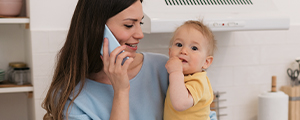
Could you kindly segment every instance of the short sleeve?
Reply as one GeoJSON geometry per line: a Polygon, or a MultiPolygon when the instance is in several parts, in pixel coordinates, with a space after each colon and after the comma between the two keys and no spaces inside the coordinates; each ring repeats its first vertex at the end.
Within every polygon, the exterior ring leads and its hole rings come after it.
{"type": "MultiPolygon", "coordinates": [[[[82,111],[76,104],[72,104],[69,108],[68,111],[69,115],[68,113],[68,120],[92,120],[89,116],[82,111]]],[[[63,116],[65,120],[67,120],[66,111],[67,113],[67,108],[70,102],[70,99],[68,99],[65,105],[64,113],[63,116]]]]}
{"type": "Polygon", "coordinates": [[[66,116],[63,117],[67,120],[70,120],[93,120],[91,118],[84,114],[80,115],[70,115],[69,114],[68,119],[66,119],[66,116]]]}
{"type": "Polygon", "coordinates": [[[196,79],[191,79],[193,80],[186,81],[185,85],[187,89],[188,89],[190,93],[193,98],[194,104],[194,106],[200,101],[203,96],[204,87],[200,80],[196,79]]]}

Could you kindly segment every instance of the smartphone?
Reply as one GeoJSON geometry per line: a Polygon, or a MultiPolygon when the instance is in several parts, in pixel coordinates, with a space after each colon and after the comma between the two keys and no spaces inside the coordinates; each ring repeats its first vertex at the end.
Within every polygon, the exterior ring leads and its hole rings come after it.
{"type": "MultiPolygon", "coordinates": [[[[107,38],[109,43],[108,48],[109,55],[115,48],[116,48],[121,45],[119,43],[117,40],[110,30],[107,25],[105,25],[104,34],[103,40],[105,38],[107,38]]],[[[125,57],[122,62],[122,66],[126,60],[130,58],[129,57],[125,57]]],[[[101,54],[102,56],[103,54],[103,42],[101,48],[100,52],[101,54]]],[[[124,53],[124,50],[119,53],[120,55],[123,51],[124,53]]]]}

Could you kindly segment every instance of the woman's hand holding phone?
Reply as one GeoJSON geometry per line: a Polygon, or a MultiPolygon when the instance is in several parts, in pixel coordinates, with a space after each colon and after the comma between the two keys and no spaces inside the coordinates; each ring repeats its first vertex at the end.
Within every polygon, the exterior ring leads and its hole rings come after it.
{"type": "Polygon", "coordinates": [[[125,61],[123,65],[122,64],[123,58],[125,58],[127,56],[131,56],[129,52],[124,52],[120,53],[127,47],[125,45],[121,46],[118,47],[111,52],[109,56],[108,47],[108,39],[106,38],[104,38],[103,47],[103,56],[101,57],[103,61],[104,67],[104,71],[110,80],[112,85],[115,92],[120,92],[126,90],[129,92],[130,87],[129,80],[127,72],[128,68],[130,64],[133,60],[133,58],[129,58],[125,61]]]}

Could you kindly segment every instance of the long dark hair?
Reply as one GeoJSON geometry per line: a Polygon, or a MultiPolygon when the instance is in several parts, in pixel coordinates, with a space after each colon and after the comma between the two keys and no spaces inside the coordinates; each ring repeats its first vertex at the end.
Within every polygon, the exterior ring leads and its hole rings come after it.
{"type": "Polygon", "coordinates": [[[85,78],[91,73],[97,73],[103,69],[103,62],[100,56],[100,46],[102,46],[104,27],[108,19],[114,16],[130,6],[138,0],[79,0],[75,9],[71,22],[69,31],[64,45],[59,52],[57,56],[57,61],[55,70],[51,85],[43,102],[42,106],[47,112],[44,116],[44,120],[63,120],[63,111],[67,100],[70,95],[74,96],[74,98],[68,106],[68,109],[73,102],[75,98],[78,96],[84,85],[85,78]],[[73,91],[75,87],[80,81],[80,91],[75,95],[73,91]]]}

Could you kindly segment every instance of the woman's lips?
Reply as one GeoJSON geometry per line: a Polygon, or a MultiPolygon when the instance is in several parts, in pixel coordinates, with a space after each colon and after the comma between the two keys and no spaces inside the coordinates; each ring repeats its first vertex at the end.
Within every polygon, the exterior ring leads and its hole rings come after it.
{"type": "Polygon", "coordinates": [[[137,44],[130,44],[126,43],[124,44],[128,46],[127,47],[135,51],[137,50],[137,44]]]}

